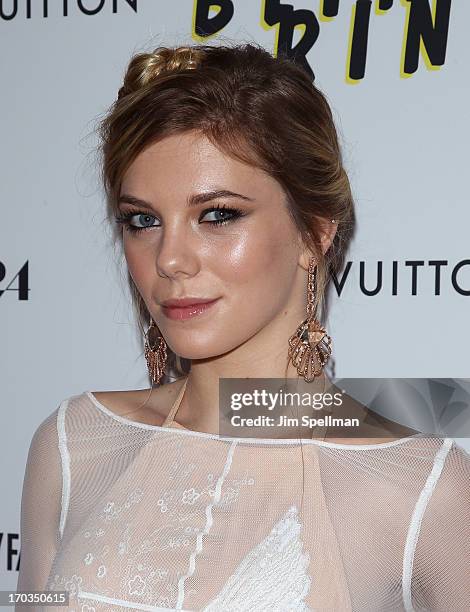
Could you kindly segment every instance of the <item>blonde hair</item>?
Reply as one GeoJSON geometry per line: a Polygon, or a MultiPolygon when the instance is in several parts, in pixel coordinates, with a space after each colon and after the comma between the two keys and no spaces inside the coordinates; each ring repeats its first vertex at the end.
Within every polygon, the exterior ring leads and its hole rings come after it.
{"type": "MultiPolygon", "coordinates": [[[[281,54],[275,57],[258,45],[252,43],[227,46],[205,46],[159,47],[149,53],[140,53],[131,58],[116,100],[100,124],[102,163],[102,179],[106,194],[108,219],[114,221],[122,178],[134,160],[146,147],[171,134],[197,130],[223,151],[236,159],[260,168],[276,179],[285,191],[289,212],[305,243],[315,254],[318,263],[316,306],[323,306],[326,287],[332,273],[341,267],[346,249],[354,228],[355,219],[353,199],[348,178],[343,166],[341,152],[331,110],[326,98],[314,84],[303,68],[281,54]],[[338,226],[333,243],[326,253],[322,253],[320,238],[322,230],[320,220],[336,219],[338,226]]],[[[128,272],[128,281],[142,334],[151,319],[148,310],[128,272]]],[[[188,372],[190,362],[169,352],[169,369],[175,369],[177,376],[188,372]]],[[[122,241],[122,233],[115,227],[115,239],[122,241]]]]}

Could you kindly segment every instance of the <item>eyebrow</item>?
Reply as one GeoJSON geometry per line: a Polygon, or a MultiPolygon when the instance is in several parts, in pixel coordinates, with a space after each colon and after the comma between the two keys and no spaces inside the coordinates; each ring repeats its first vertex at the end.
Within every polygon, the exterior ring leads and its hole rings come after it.
{"type": "MultiPolygon", "coordinates": [[[[248,201],[253,201],[253,199],[247,196],[228,190],[222,189],[224,190],[215,190],[191,195],[186,202],[188,207],[196,206],[210,201],[215,199],[226,198],[237,198],[248,201]]],[[[127,194],[123,194],[119,196],[118,203],[127,203],[146,207],[153,209],[151,203],[127,194]]]]}

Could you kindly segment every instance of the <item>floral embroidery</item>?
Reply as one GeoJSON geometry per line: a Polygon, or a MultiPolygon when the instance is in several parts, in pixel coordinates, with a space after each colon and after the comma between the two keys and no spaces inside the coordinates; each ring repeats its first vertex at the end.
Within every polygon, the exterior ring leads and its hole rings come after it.
{"type": "Polygon", "coordinates": [[[106,573],[106,568],[104,565],[100,565],[97,572],[97,577],[102,578],[106,573]]]}
{"type": "Polygon", "coordinates": [[[182,502],[192,504],[198,499],[200,495],[194,488],[191,488],[184,491],[182,499],[182,502]]]}
{"type": "Polygon", "coordinates": [[[168,506],[165,503],[163,499],[159,499],[157,502],[157,505],[160,506],[160,510],[162,513],[167,511],[168,510],[168,506]]]}
{"type": "Polygon", "coordinates": [[[140,575],[136,575],[133,579],[129,581],[129,594],[132,595],[142,595],[146,584],[144,580],[143,581],[140,575]]]}
{"type": "Polygon", "coordinates": [[[137,489],[131,492],[130,492],[126,500],[122,506],[117,506],[114,501],[108,501],[108,502],[103,509],[103,513],[105,513],[100,516],[106,520],[114,520],[121,513],[123,509],[128,509],[131,505],[139,503],[143,497],[143,493],[141,489],[137,489]]]}
{"type": "MultiPolygon", "coordinates": [[[[145,494],[141,488],[133,488],[127,491],[121,486],[122,496],[105,497],[95,516],[102,524],[87,523],[88,530],[81,531],[83,550],[80,564],[93,567],[93,572],[83,576],[87,586],[80,585],[82,578],[76,575],[66,580],[67,589],[79,594],[81,590],[124,599],[129,599],[153,606],[172,608],[178,597],[178,578],[186,569],[189,556],[196,544],[196,538],[205,527],[207,503],[212,505],[220,476],[218,472],[202,474],[203,481],[198,473],[199,464],[185,462],[185,447],[183,441],[180,456],[172,463],[170,475],[167,479],[167,487],[163,489],[154,489],[145,494]],[[164,558],[165,550],[180,552],[181,566],[168,568],[152,562],[164,558]],[[142,513],[153,509],[155,521],[142,525],[136,517],[141,515],[134,506],[145,502],[146,506],[142,513]]],[[[221,497],[215,505],[226,507],[237,502],[241,489],[255,482],[243,471],[225,479],[221,491],[221,497]]],[[[186,593],[197,593],[197,589],[191,588],[186,593]]],[[[93,612],[90,604],[87,612],[93,612]]]]}
{"type": "Polygon", "coordinates": [[[162,579],[164,577],[168,574],[168,571],[165,569],[157,569],[155,573],[158,579],[162,579]]]}
{"type": "Polygon", "coordinates": [[[226,491],[224,493],[219,503],[219,505],[225,505],[236,500],[238,498],[239,490],[232,487],[228,487],[226,491]]]}
{"type": "Polygon", "coordinates": [[[82,582],[82,577],[79,576],[75,574],[64,584],[64,589],[68,591],[70,595],[75,596],[80,588],[80,586],[82,582]]]}
{"type": "Polygon", "coordinates": [[[181,538],[174,538],[170,539],[169,543],[169,547],[172,548],[177,548],[181,546],[182,545],[187,547],[190,543],[189,539],[188,539],[184,537],[179,537],[181,538]]]}
{"type": "Polygon", "coordinates": [[[88,552],[84,559],[84,563],[87,565],[89,565],[91,564],[93,560],[93,556],[92,553],[88,552]]]}
{"type": "Polygon", "coordinates": [[[60,574],[54,574],[53,578],[49,580],[46,586],[46,590],[51,591],[68,591],[69,597],[69,607],[66,609],[70,612],[74,612],[74,610],[71,606],[81,587],[82,582],[82,578],[76,574],[70,577],[64,576],[60,576],[60,574]]]}
{"type": "Polygon", "coordinates": [[[130,496],[129,497],[130,501],[132,504],[140,502],[143,496],[143,494],[142,490],[138,489],[130,493],[130,496]]]}

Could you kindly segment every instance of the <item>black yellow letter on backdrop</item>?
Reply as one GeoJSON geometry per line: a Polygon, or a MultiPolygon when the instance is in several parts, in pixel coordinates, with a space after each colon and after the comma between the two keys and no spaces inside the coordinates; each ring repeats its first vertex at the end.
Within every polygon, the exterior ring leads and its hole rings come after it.
{"type": "Polygon", "coordinates": [[[193,33],[197,39],[205,39],[218,33],[229,23],[233,16],[234,12],[233,2],[230,0],[196,0],[194,5],[193,26],[193,33]],[[210,9],[217,9],[217,13],[209,17],[210,9]]]}
{"type": "Polygon", "coordinates": [[[407,15],[404,39],[405,43],[402,76],[407,76],[417,71],[420,47],[428,69],[437,69],[444,64],[446,52],[450,15],[451,0],[433,0],[433,9],[429,5],[428,0],[401,0],[407,9],[407,15]]]}
{"type": "Polygon", "coordinates": [[[277,27],[277,33],[274,48],[275,55],[280,51],[292,59],[306,70],[314,81],[315,76],[313,71],[306,58],[306,56],[315,43],[318,37],[320,29],[318,20],[314,12],[306,9],[294,9],[292,5],[287,4],[283,4],[278,0],[264,0],[262,10],[262,20],[267,27],[277,27]],[[297,29],[301,31],[301,38],[294,47],[293,45],[294,31],[297,29]]]}

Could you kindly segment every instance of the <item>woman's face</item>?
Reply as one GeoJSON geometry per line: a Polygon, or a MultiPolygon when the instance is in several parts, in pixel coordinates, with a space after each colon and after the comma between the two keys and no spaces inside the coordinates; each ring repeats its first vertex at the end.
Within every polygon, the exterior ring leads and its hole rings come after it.
{"type": "Polygon", "coordinates": [[[296,325],[305,317],[306,272],[298,265],[301,251],[298,233],[287,211],[284,192],[277,182],[262,171],[226,156],[207,139],[194,131],[167,137],[143,151],[128,169],[122,181],[120,212],[133,214],[123,226],[124,250],[129,271],[151,315],[170,348],[180,356],[191,359],[201,359],[220,355],[237,347],[257,334],[287,310],[295,309],[296,325]],[[201,314],[185,319],[168,318],[161,303],[167,299],[186,298],[219,299],[201,314]],[[128,203],[133,197],[146,203],[128,203]],[[132,233],[128,225],[143,229],[132,233]],[[226,223],[217,225],[214,221],[227,219],[226,223]],[[214,211],[214,207],[225,207],[223,211],[214,211]]]}

